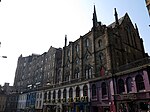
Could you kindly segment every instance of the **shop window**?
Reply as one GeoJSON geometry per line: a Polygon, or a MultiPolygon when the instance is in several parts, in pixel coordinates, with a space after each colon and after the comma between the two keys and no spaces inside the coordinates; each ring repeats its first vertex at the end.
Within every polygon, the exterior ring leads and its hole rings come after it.
{"type": "Polygon", "coordinates": [[[73,96],[73,89],[71,87],[69,90],[69,98],[72,98],[73,96]]]}
{"type": "Polygon", "coordinates": [[[63,98],[66,98],[66,91],[67,93],[66,89],[64,89],[63,94],[63,98]]]}
{"type": "Polygon", "coordinates": [[[97,94],[96,93],[96,85],[94,83],[92,86],[92,98],[95,98],[97,94]]]}
{"type": "Polygon", "coordinates": [[[125,92],[124,82],[123,79],[119,79],[118,82],[118,93],[120,94],[124,92],[125,92]]]}
{"type": "Polygon", "coordinates": [[[87,85],[84,85],[83,90],[83,96],[88,96],[88,89],[87,85]]]}
{"type": "Polygon", "coordinates": [[[141,75],[137,75],[135,78],[136,83],[137,91],[144,90],[145,88],[143,77],[141,75]]]}
{"type": "Polygon", "coordinates": [[[104,81],[101,85],[102,91],[102,97],[104,98],[107,94],[107,90],[106,83],[104,81]]]}
{"type": "Polygon", "coordinates": [[[76,89],[76,97],[80,97],[80,88],[78,86],[76,89]]]}
{"type": "Polygon", "coordinates": [[[127,91],[128,93],[132,91],[132,84],[133,82],[131,77],[128,77],[126,80],[127,91]]]}
{"type": "Polygon", "coordinates": [[[148,104],[144,102],[140,102],[140,109],[143,110],[148,110],[148,104]]]}

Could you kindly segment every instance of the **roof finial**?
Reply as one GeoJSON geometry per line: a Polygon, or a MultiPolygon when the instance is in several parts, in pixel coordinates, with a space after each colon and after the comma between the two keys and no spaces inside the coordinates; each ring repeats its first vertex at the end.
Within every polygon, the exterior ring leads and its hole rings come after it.
{"type": "Polygon", "coordinates": [[[116,8],[114,8],[115,12],[114,16],[115,16],[116,25],[120,25],[119,24],[118,16],[116,8]]]}

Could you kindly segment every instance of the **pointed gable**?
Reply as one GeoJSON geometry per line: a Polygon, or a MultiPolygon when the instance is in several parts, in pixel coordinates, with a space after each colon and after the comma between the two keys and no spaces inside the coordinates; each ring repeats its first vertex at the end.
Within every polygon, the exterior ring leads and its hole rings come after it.
{"type": "MultiPolygon", "coordinates": [[[[128,14],[127,12],[125,15],[118,20],[120,26],[124,21],[125,20],[127,20],[131,22],[132,23],[128,14]]],[[[108,25],[108,27],[115,28],[116,26],[116,22],[111,23],[113,24],[108,25]]]]}

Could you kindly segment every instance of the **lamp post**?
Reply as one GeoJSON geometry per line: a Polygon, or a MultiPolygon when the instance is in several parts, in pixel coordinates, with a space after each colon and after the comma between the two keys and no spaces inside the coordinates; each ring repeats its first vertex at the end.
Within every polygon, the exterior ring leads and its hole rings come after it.
{"type": "MultiPolygon", "coordinates": [[[[0,56],[2,58],[7,58],[7,56],[0,56]]],[[[1,46],[1,41],[0,43],[0,48],[1,46]]],[[[1,3],[1,0],[0,1],[1,3]]]]}
{"type": "Polygon", "coordinates": [[[7,58],[7,56],[0,56],[2,58],[7,58]]]}

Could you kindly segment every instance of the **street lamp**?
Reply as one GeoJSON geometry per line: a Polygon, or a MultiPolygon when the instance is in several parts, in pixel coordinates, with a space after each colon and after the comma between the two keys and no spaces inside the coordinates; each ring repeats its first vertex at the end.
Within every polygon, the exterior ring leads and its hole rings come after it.
{"type": "MultiPolygon", "coordinates": [[[[7,58],[7,56],[0,56],[2,58],[7,58]]],[[[1,46],[1,41],[0,43],[0,48],[1,46]]],[[[1,3],[1,0],[0,1],[1,3]]]]}
{"type": "Polygon", "coordinates": [[[7,56],[0,56],[3,58],[7,58],[7,56]]]}

